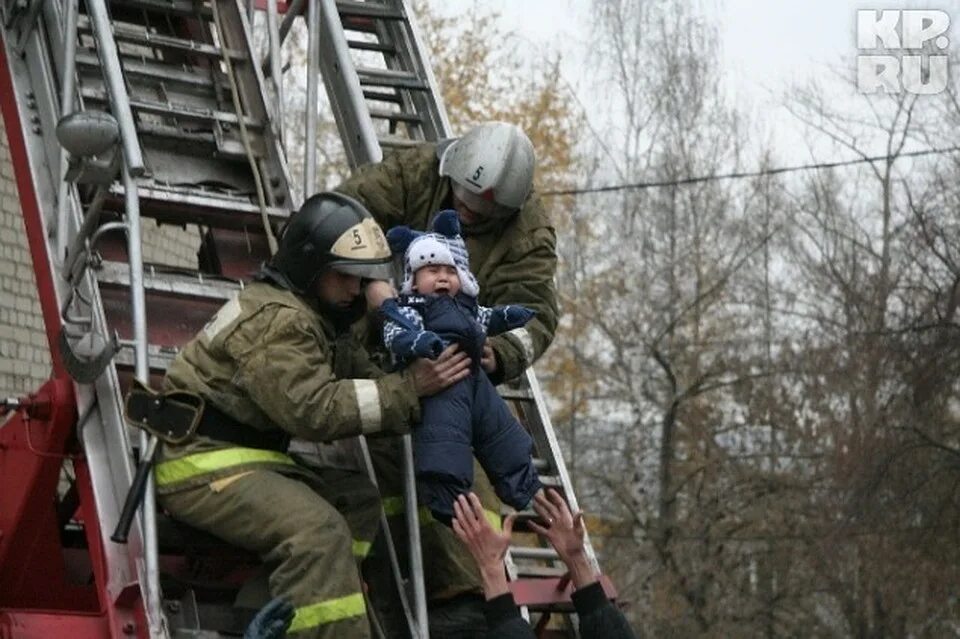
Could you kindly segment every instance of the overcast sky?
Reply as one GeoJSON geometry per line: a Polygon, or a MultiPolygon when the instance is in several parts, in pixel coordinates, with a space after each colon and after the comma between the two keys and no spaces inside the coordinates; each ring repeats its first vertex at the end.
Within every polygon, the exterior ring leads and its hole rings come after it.
{"type": "MultiPolygon", "coordinates": [[[[708,6],[718,20],[722,42],[726,85],[730,95],[758,121],[764,121],[773,138],[778,155],[791,161],[804,161],[810,159],[805,145],[797,144],[803,136],[799,126],[780,106],[783,94],[791,85],[828,74],[829,65],[854,69],[857,55],[856,28],[856,9],[935,8],[944,10],[951,16],[950,50],[960,46],[960,0],[935,0],[927,4],[909,0],[879,2],[840,0],[716,0],[708,6]]],[[[587,71],[581,63],[590,45],[590,0],[484,0],[480,6],[501,13],[504,27],[514,31],[541,51],[561,49],[564,56],[564,73],[572,85],[580,88],[582,100],[586,102],[597,92],[587,90],[587,71]]],[[[431,0],[442,13],[449,14],[467,10],[477,0],[431,0]]]]}

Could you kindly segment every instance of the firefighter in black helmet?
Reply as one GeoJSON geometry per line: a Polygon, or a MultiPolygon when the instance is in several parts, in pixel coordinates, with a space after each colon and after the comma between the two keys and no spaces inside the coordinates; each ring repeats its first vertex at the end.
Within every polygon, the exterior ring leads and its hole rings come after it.
{"type": "Polygon", "coordinates": [[[166,374],[165,388],[199,393],[206,403],[195,437],[183,446],[164,445],[154,472],[161,505],[177,519],[258,554],[273,568],[269,581],[272,595],[290,600],[296,609],[289,633],[295,637],[368,637],[370,632],[356,564],[367,553],[378,530],[379,497],[365,476],[352,471],[306,468],[285,452],[291,435],[311,441],[329,441],[358,435],[403,434],[419,419],[419,397],[436,393],[469,373],[466,355],[450,352],[440,361],[423,360],[404,372],[385,375],[372,365],[364,349],[352,339],[345,327],[368,307],[376,307],[393,291],[384,280],[389,273],[390,252],[380,228],[361,204],[341,194],[321,193],[309,198],[288,222],[276,254],[255,282],[226,304],[179,354],[166,374]]]}

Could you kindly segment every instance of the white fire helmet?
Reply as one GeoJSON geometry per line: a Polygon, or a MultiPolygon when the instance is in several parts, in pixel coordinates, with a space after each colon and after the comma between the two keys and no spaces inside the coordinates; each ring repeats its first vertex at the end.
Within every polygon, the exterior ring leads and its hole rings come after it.
{"type": "Polygon", "coordinates": [[[477,126],[460,138],[455,140],[444,149],[440,158],[439,174],[451,178],[454,194],[472,210],[483,217],[502,218],[509,217],[522,207],[532,188],[535,159],[533,145],[524,132],[516,125],[502,122],[489,122],[477,126]]]}

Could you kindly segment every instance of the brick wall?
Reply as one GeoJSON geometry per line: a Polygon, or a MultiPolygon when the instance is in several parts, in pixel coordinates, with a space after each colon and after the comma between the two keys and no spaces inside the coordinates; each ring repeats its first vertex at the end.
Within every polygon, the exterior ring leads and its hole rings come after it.
{"type": "Polygon", "coordinates": [[[0,395],[9,396],[20,395],[35,389],[49,377],[50,362],[33,272],[6,135],[0,117],[0,395]]]}
{"type": "MultiPolygon", "coordinates": [[[[17,396],[35,389],[49,377],[50,361],[36,287],[5,130],[0,117],[0,396],[17,396]]],[[[144,240],[143,252],[145,261],[192,269],[196,267],[196,252],[199,245],[199,233],[195,226],[184,228],[168,226],[158,227],[152,220],[144,219],[142,225],[144,240]]]]}

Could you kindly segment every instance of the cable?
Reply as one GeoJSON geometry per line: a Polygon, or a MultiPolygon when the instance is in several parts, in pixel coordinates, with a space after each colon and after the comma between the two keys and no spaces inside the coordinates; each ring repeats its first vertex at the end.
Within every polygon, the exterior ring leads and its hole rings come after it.
{"type": "Polygon", "coordinates": [[[862,158],[831,162],[806,164],[768,169],[684,178],[676,180],[631,183],[548,191],[542,192],[541,196],[577,195],[581,194],[619,191],[683,185],[729,179],[739,179],[772,175],[798,171],[846,166],[867,163],[882,160],[893,160],[904,157],[914,157],[948,153],[960,151],[960,146],[955,146],[900,153],[896,155],[871,156],[862,158]]]}
{"type": "Polygon", "coordinates": [[[246,116],[244,112],[239,89],[229,51],[226,35],[223,29],[217,2],[211,4],[212,12],[222,52],[222,59],[230,85],[232,99],[238,120],[241,140],[244,147],[254,180],[262,222],[271,255],[277,252],[278,244],[269,219],[263,182],[249,136],[246,124],[246,116]]]}

